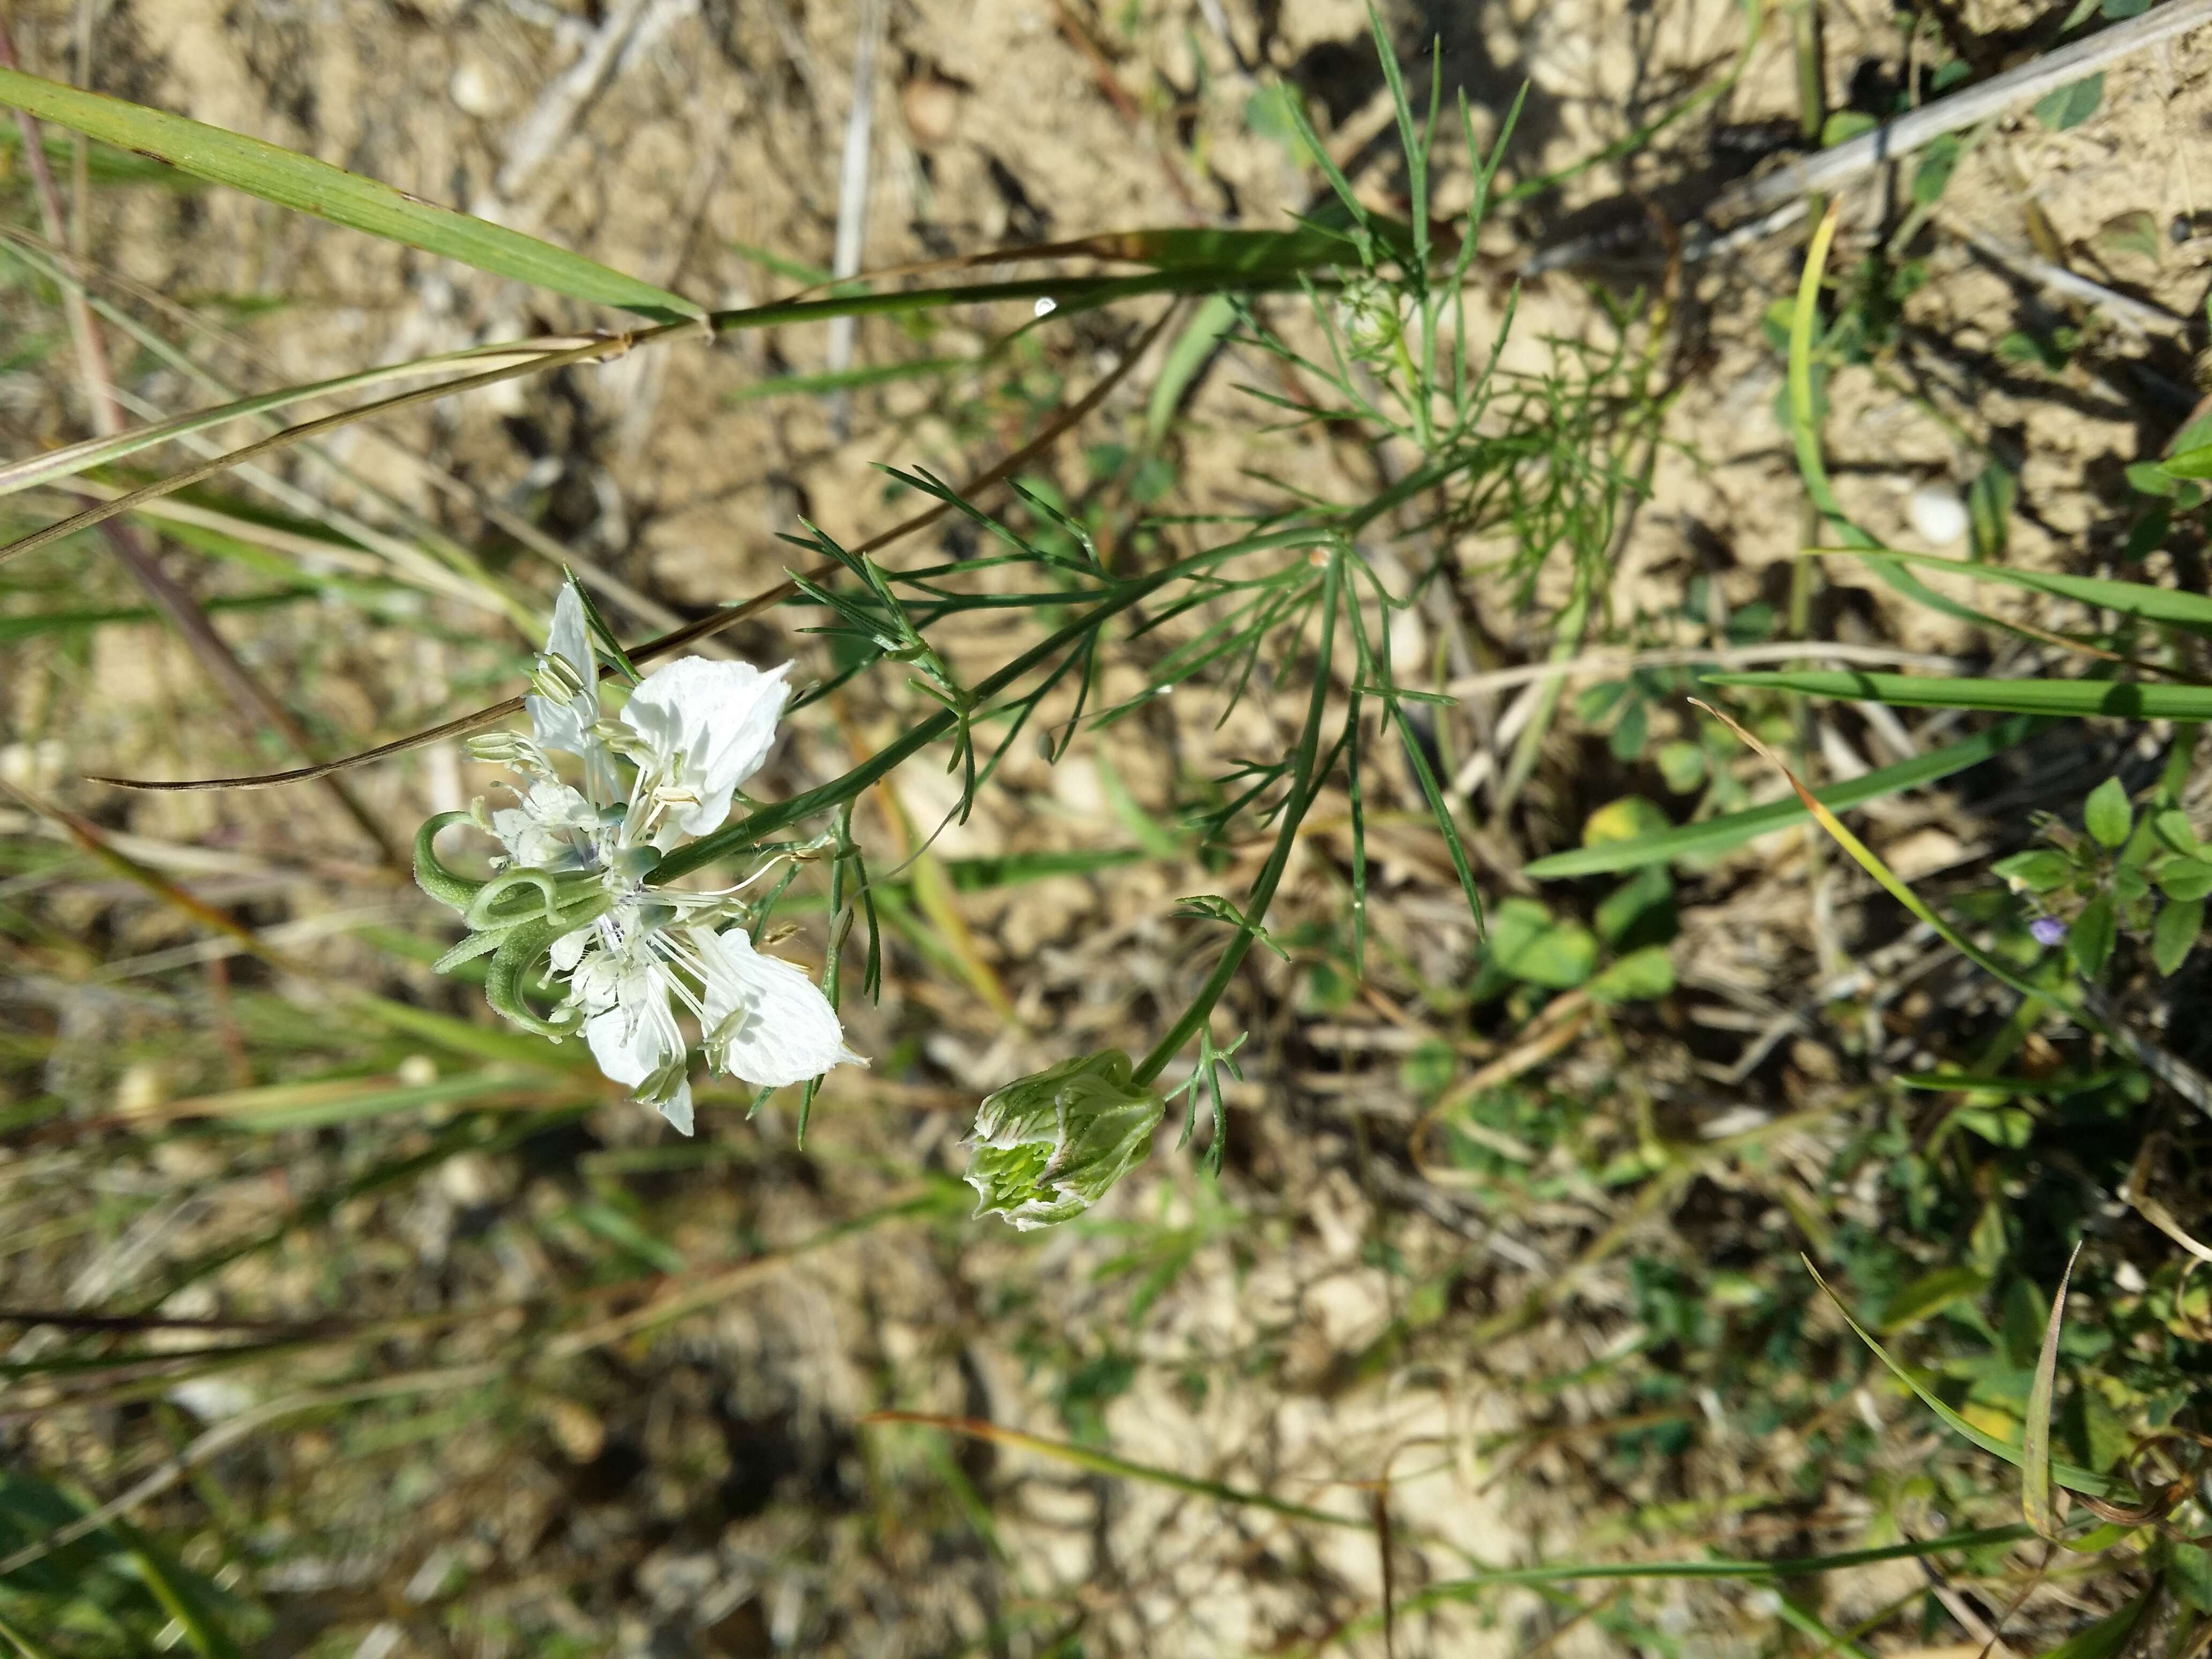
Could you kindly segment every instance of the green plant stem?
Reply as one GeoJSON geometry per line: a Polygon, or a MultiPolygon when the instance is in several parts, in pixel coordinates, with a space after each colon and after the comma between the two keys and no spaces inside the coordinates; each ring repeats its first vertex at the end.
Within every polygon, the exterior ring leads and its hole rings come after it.
{"type": "Polygon", "coordinates": [[[1249,925],[1236,933],[1196,998],[1135,1070],[1134,1081],[1140,1085],[1151,1084],[1202,1026],[1238,969],[1268,908],[1296,843],[1299,830],[1318,790],[1322,732],[1326,716],[1336,617],[1341,594],[1344,552],[1340,544],[1330,550],[1320,610],[1320,630],[1307,718],[1298,742],[1293,790],[1283,804],[1281,824],[1269,859],[1251,886],[1243,910],[1249,925]]]}
{"type": "MultiPolygon", "coordinates": [[[[841,777],[785,801],[764,806],[734,824],[671,853],[653,872],[652,880],[664,883],[751,846],[783,826],[841,805],[882,778],[916,752],[951,734],[960,720],[959,714],[946,709],[921,722],[841,777]]],[[[977,708],[1121,613],[1172,581],[1253,545],[1242,542],[1182,560],[1148,577],[1124,584],[1114,594],[979,684],[971,696],[977,708]]],[[[1255,538],[1253,542],[1279,542],[1281,538],[1255,538]]],[[[1310,538],[1310,532],[1283,532],[1310,538]]]]}
{"type": "Polygon", "coordinates": [[[943,309],[951,306],[1051,298],[1059,311],[1090,309],[1147,295],[1289,291],[1310,283],[1331,291],[1340,284],[1300,273],[1259,275],[1200,268],[1159,270],[1130,276],[1047,276],[990,283],[957,285],[890,293],[831,295],[812,300],[795,299],[711,313],[706,323],[717,333],[871,315],[896,315],[943,309]]]}

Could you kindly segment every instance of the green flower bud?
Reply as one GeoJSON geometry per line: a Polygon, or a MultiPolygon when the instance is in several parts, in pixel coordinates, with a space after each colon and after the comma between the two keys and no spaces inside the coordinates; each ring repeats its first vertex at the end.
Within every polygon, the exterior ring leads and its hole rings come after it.
{"type": "Polygon", "coordinates": [[[1150,1151],[1151,1136],[1165,1112],[1162,1096],[1133,1082],[1132,1062],[1124,1052],[1110,1050],[1068,1060],[988,1095],[979,1108],[967,1181],[981,1194],[976,1215],[1000,1214],[1024,1231],[1062,1222],[1086,1210],[1150,1151]]]}
{"type": "Polygon", "coordinates": [[[1385,356],[1397,342],[1403,327],[1400,297],[1389,285],[1369,276],[1347,283],[1336,304],[1335,319],[1355,358],[1370,359],[1385,356]]]}

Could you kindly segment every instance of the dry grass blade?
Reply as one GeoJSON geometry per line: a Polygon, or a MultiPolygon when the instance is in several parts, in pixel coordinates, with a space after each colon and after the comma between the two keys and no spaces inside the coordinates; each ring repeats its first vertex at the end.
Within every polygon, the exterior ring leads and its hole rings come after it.
{"type": "Polygon", "coordinates": [[[239,399],[53,449],[0,466],[0,495],[60,479],[229,422],[269,412],[297,403],[416,376],[450,373],[465,368],[503,367],[535,362],[546,354],[585,343],[576,337],[521,340],[448,353],[239,399]]]}
{"type": "MultiPolygon", "coordinates": [[[[516,697],[337,761],[271,774],[208,780],[152,781],[93,774],[91,781],[131,789],[176,792],[272,788],[317,779],[481,729],[522,711],[524,698],[516,697]]],[[[1176,312],[1170,305],[1085,397],[1060,413],[1037,436],[969,481],[958,494],[968,498],[1008,478],[1051,447],[1094,410],[1144,356],[1176,312]]],[[[787,580],[733,605],[727,606],[629,651],[634,662],[655,660],[796,596],[797,582],[787,580]]],[[[952,509],[942,501],[852,549],[855,554],[873,553],[933,524],[952,509]]],[[[801,574],[805,580],[818,582],[833,579],[841,567],[826,560],[801,574]]]]}
{"type": "Polygon", "coordinates": [[[1231,1504],[1259,1508],[1289,1518],[1340,1528],[1368,1529],[1375,1525],[1371,1518],[1341,1516],[1293,1504],[1270,1496],[1133,1462],[1088,1448],[1034,1435],[982,1419],[949,1417],[903,1410],[869,1412],[859,1419],[865,1424],[897,1424],[925,1427],[1019,1448],[1092,1472],[1126,1478],[1231,1504]]]}
{"type": "Polygon", "coordinates": [[[37,1541],[0,1559],[2,1579],[121,1517],[173,1486],[193,1471],[273,1423],[308,1412],[401,1395],[465,1389],[495,1381],[550,1360],[569,1359],[654,1326],[701,1311],[768,1278],[805,1253],[860,1235],[882,1222],[930,1211],[940,1201],[934,1192],[883,1206],[845,1223],[833,1224],[788,1248],[696,1276],[670,1275],[663,1282],[666,1291],[640,1308],[546,1341],[532,1337],[527,1346],[482,1363],[420,1370],[330,1389],[305,1390],[253,1407],[208,1429],[122,1493],[37,1541]]]}
{"type": "Polygon", "coordinates": [[[27,811],[58,826],[73,843],[100,862],[192,921],[227,936],[241,949],[281,969],[293,966],[255,933],[225,912],[208,903],[117,849],[96,825],[78,815],[40,799],[2,778],[0,790],[27,811]]]}
{"type": "Polygon", "coordinates": [[[2059,1530],[2052,1498],[2050,1447],[2056,1364],[2069,1283],[2081,1246],[2077,1241],[2053,1299],[2026,1407],[2024,1425],[2022,1501],[2025,1518],[2040,1536],[2055,1540],[2059,1530]]]}
{"type": "MultiPolygon", "coordinates": [[[[253,675],[213,627],[204,612],[187,592],[169,576],[130,525],[106,526],[106,538],[141,586],[178,630],[207,672],[244,713],[264,719],[299,753],[312,757],[315,749],[307,732],[283,703],[253,675]]],[[[101,434],[112,436],[125,425],[104,344],[82,289],[65,290],[65,307],[87,397],[101,434]]],[[[20,108],[16,115],[40,208],[51,240],[61,241],[64,221],[59,195],[46,162],[37,123],[20,108]]],[[[345,783],[333,779],[327,787],[337,803],[368,837],[386,865],[403,862],[400,849],[377,817],[345,783]]],[[[12,73],[15,61],[12,40],[0,19],[0,73],[12,73]]]]}
{"type": "Polygon", "coordinates": [[[688,325],[668,325],[629,334],[610,337],[458,380],[402,393],[285,428],[268,437],[210,459],[33,532],[0,549],[1,564],[255,459],[370,417],[572,364],[611,361],[642,343],[680,332],[696,332],[688,325]]]}

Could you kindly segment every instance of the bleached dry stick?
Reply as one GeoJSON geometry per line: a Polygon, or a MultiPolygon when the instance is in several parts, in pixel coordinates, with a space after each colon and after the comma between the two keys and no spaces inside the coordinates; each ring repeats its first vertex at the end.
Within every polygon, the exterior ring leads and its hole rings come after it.
{"type": "Polygon", "coordinates": [[[1869,131],[1722,192],[1703,216],[1708,223],[1730,222],[1792,202],[1802,211],[1803,198],[1814,193],[1829,194],[1885,164],[1902,159],[1942,135],[1960,131],[2083,79],[2125,57],[2212,21],[2212,0],[2167,0],[2165,3],[1869,131]]]}

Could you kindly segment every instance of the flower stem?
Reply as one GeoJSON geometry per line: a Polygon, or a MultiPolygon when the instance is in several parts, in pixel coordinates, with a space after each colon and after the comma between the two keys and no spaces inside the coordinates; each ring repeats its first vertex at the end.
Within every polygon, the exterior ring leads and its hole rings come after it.
{"type": "Polygon", "coordinates": [[[1281,823],[1273,849],[1250,890],[1245,906],[1246,927],[1236,933],[1207,981],[1176,1023],[1137,1066],[1133,1079],[1139,1086],[1151,1084],[1205,1024],[1248,952],[1285,870],[1301,824],[1321,787],[1321,738],[1330,686],[1334,634],[1342,584],[1344,547],[1340,542],[1329,551],[1320,609],[1321,625],[1308,713],[1297,751],[1295,780],[1291,795],[1284,801],[1281,823]]]}
{"type": "MultiPolygon", "coordinates": [[[[730,854],[747,849],[784,826],[836,806],[854,797],[915,753],[953,732],[962,715],[947,709],[921,722],[845,775],[817,788],[762,809],[715,833],[669,853],[647,878],[660,885],[730,854]]],[[[1324,532],[1304,527],[1251,537],[1191,556],[1145,577],[1121,584],[1104,600],[975,686],[970,708],[978,711],[994,697],[1157,591],[1238,554],[1321,540],[1324,532]]]]}

